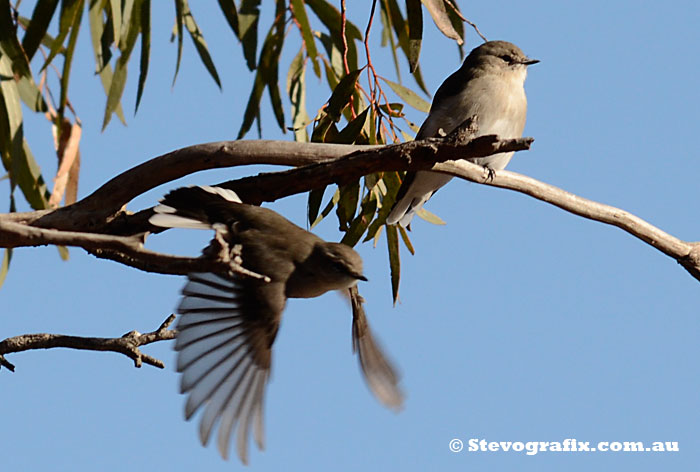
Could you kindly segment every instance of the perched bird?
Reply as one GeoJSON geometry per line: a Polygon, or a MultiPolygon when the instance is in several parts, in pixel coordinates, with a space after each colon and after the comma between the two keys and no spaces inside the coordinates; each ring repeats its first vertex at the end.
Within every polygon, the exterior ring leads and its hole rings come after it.
{"type": "MultiPolygon", "coordinates": [[[[439,136],[441,132],[448,134],[472,116],[476,116],[477,131],[474,137],[495,134],[502,138],[521,138],[526,119],[527,103],[524,87],[528,66],[540,62],[529,58],[514,44],[503,41],[489,41],[472,50],[459,69],[446,79],[435,94],[429,114],[416,136],[416,140],[439,136]]],[[[449,175],[426,171],[408,172],[400,189],[395,205],[386,220],[388,224],[398,223],[404,227],[408,226],[413,216],[434,193],[451,179],[449,175]]],[[[512,151],[467,160],[493,170],[504,169],[512,157],[512,151]]]]}
{"type": "Polygon", "coordinates": [[[362,259],[353,249],[343,244],[326,242],[271,210],[243,203],[233,191],[217,187],[202,186],[175,189],[162,199],[150,221],[154,226],[215,229],[216,235],[205,255],[221,254],[221,247],[230,249],[222,252],[233,256],[229,273],[189,273],[178,310],[177,369],[181,374],[181,392],[189,394],[185,407],[185,416],[188,420],[200,407],[204,407],[199,430],[201,442],[206,446],[215,425],[219,420],[218,447],[222,457],[227,458],[231,432],[237,428],[237,450],[242,462],[247,463],[248,437],[252,423],[256,444],[263,450],[263,398],[271,366],[272,348],[287,298],[311,298],[332,290],[350,289],[353,299],[353,346],[359,351],[360,363],[367,383],[378,399],[388,407],[399,409],[403,400],[396,373],[372,338],[356,287],[358,280],[366,281],[362,271],[362,259]]]}

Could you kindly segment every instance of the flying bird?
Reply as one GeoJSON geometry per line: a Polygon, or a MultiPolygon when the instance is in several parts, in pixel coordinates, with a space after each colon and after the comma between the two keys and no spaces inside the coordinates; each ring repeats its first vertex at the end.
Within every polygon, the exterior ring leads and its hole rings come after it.
{"type": "Polygon", "coordinates": [[[217,444],[222,457],[227,458],[232,431],[237,430],[237,452],[243,463],[247,463],[248,441],[251,427],[259,449],[264,449],[263,402],[272,360],[272,349],[287,298],[314,298],[332,290],[350,290],[353,304],[353,347],[358,352],[362,371],[368,385],[378,400],[388,407],[399,410],[403,402],[398,376],[372,336],[356,286],[357,282],[367,280],[363,274],[361,256],[347,245],[325,241],[292,223],[272,210],[242,203],[236,192],[218,187],[182,187],[168,193],[155,208],[149,223],[159,227],[215,229],[216,235],[205,255],[220,254],[221,246],[229,248],[232,269],[226,273],[191,273],[182,291],[182,299],[177,309],[177,371],[181,373],[181,392],[188,394],[184,416],[189,420],[200,408],[204,409],[199,428],[200,441],[206,446],[217,421],[219,425],[217,444]]]}

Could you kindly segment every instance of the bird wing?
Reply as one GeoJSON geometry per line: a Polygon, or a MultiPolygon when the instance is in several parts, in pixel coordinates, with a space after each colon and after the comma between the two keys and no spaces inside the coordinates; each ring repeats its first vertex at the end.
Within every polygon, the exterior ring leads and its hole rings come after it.
{"type": "Polygon", "coordinates": [[[243,463],[247,463],[248,437],[252,422],[256,443],[260,449],[264,449],[263,416],[263,400],[270,369],[272,348],[286,300],[283,284],[240,277],[226,278],[209,273],[195,273],[188,276],[189,281],[182,290],[183,298],[179,306],[178,336],[175,347],[177,353],[177,370],[182,373],[181,392],[189,394],[185,408],[185,415],[188,420],[200,407],[205,406],[200,425],[200,439],[205,446],[215,425],[219,420],[218,447],[221,454],[226,459],[232,430],[237,428],[237,446],[238,454],[243,463]]]}

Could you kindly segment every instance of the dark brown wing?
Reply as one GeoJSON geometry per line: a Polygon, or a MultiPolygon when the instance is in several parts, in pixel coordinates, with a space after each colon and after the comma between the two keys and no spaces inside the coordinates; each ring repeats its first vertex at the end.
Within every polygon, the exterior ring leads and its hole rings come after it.
{"type": "Polygon", "coordinates": [[[183,289],[183,298],[178,308],[180,315],[177,326],[179,332],[176,343],[177,357],[177,370],[182,373],[181,392],[189,394],[185,408],[185,415],[188,420],[200,407],[204,407],[199,430],[201,442],[206,446],[215,425],[219,420],[218,447],[221,454],[226,459],[232,430],[237,429],[237,450],[242,462],[247,463],[248,436],[252,422],[254,429],[254,436],[260,450],[264,448],[263,417],[263,400],[271,363],[271,348],[278,329],[282,311],[286,301],[283,284],[274,282],[268,283],[253,279],[225,278],[212,274],[189,274],[189,281],[183,289]]]}

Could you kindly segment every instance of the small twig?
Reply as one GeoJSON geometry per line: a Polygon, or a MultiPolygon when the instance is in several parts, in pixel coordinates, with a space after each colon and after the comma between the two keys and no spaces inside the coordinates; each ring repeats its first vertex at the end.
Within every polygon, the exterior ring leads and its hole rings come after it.
{"type": "Polygon", "coordinates": [[[106,338],[84,337],[55,334],[27,334],[8,338],[0,342],[0,365],[4,366],[14,372],[14,365],[5,360],[3,354],[15,353],[28,350],[58,348],[68,348],[81,350],[102,351],[109,351],[123,354],[132,359],[136,368],[140,368],[145,363],[160,368],[166,367],[163,362],[140,351],[138,347],[160,341],[175,339],[177,335],[177,331],[173,329],[168,329],[175,319],[175,315],[170,315],[160,326],[157,330],[148,333],[142,334],[137,331],[131,331],[118,338],[106,338]]]}
{"type": "Polygon", "coordinates": [[[12,372],[16,371],[15,370],[15,366],[13,364],[6,360],[4,356],[2,355],[0,355],[0,367],[4,366],[6,368],[12,372]]]}
{"type": "Polygon", "coordinates": [[[476,24],[465,18],[452,2],[451,0],[444,0],[449,6],[462,21],[466,23],[473,28],[478,35],[486,42],[489,40],[484,36],[476,25],[476,24]]]}
{"type": "Polygon", "coordinates": [[[350,73],[348,61],[348,47],[346,25],[347,21],[346,14],[346,0],[341,0],[341,34],[343,45],[343,61],[345,73],[346,75],[350,73]]]}

